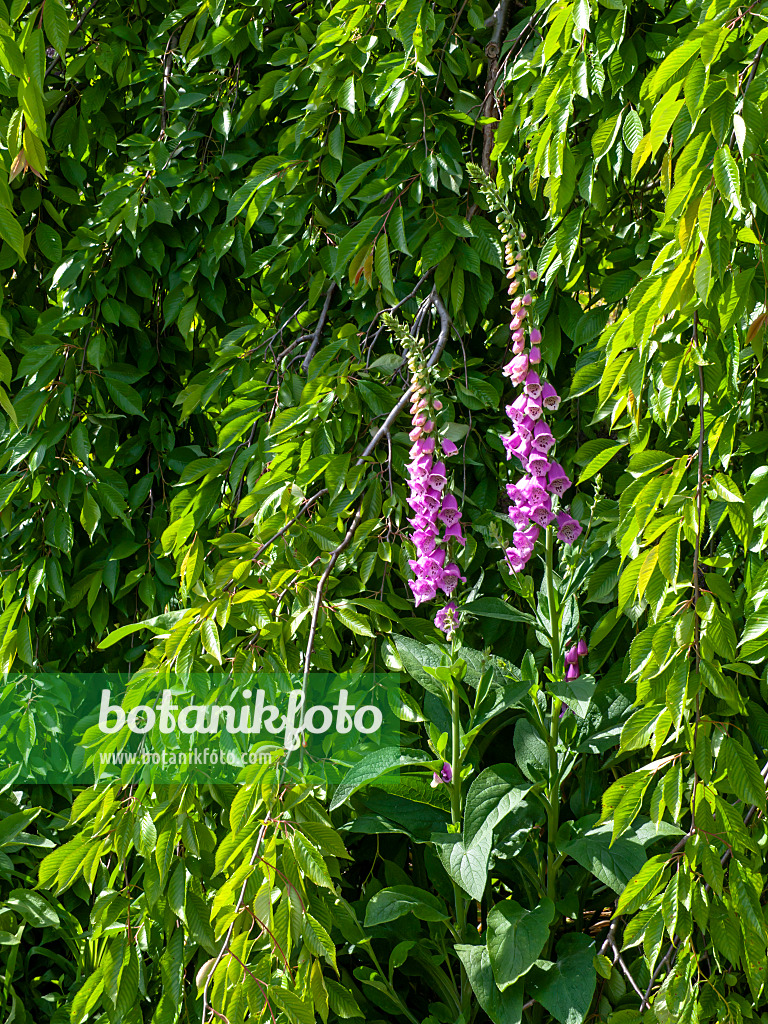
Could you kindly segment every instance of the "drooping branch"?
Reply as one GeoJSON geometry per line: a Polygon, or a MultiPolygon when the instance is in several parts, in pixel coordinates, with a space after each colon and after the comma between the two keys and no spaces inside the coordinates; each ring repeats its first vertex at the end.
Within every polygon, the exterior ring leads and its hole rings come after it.
{"type": "Polygon", "coordinates": [[[336,288],[335,282],[332,282],[326,294],[325,301],[315,330],[308,350],[301,365],[302,372],[306,373],[311,362],[319,345],[324,327],[328,317],[331,301],[336,288]]]}
{"type": "MultiPolygon", "coordinates": [[[[96,5],[97,0],[92,0],[78,20],[71,32],[73,36],[83,25],[89,15],[96,5]]],[[[46,78],[58,65],[62,59],[61,54],[57,53],[45,70],[46,78]]]]}
{"type": "MultiPolygon", "coordinates": [[[[499,71],[498,59],[501,47],[501,41],[504,30],[511,0],[501,0],[495,12],[493,34],[485,50],[488,62],[484,101],[481,110],[481,117],[486,118],[493,117],[497,109],[496,96],[496,83],[499,71]]],[[[484,171],[490,176],[492,172],[491,153],[493,149],[497,122],[483,125],[483,147],[481,165],[484,171]]]]}
{"type": "MultiPolygon", "coordinates": [[[[444,304],[434,289],[427,302],[437,309],[441,322],[441,328],[437,343],[427,363],[428,367],[434,366],[439,360],[450,336],[452,321],[444,304]]],[[[383,423],[378,429],[357,462],[359,466],[372,452],[382,437],[386,435],[394,422],[408,404],[413,392],[413,386],[409,386],[383,423]]]]}
{"type": "MultiPolygon", "coordinates": [[[[214,1015],[220,1016],[208,1002],[208,990],[210,982],[218,966],[227,952],[229,947],[230,941],[235,924],[236,917],[229,926],[211,970],[207,974],[203,990],[201,1021],[206,1024],[206,1018],[209,1012],[214,1015]]],[[[259,856],[269,822],[265,822],[261,827],[249,862],[252,866],[259,856]]],[[[248,877],[242,885],[238,899],[236,910],[240,910],[248,882],[248,877]]]]}
{"type": "MultiPolygon", "coordinates": [[[[404,393],[378,429],[356,462],[357,466],[361,465],[371,454],[383,437],[387,435],[392,425],[400,414],[406,407],[412,395],[413,388],[409,387],[404,393]]],[[[436,364],[444,350],[450,335],[452,322],[444,303],[434,290],[424,304],[434,305],[441,320],[441,327],[439,337],[428,363],[430,367],[436,364]]],[[[256,562],[273,543],[278,540],[307,512],[308,508],[328,493],[328,488],[322,488],[303,501],[297,513],[273,535],[263,542],[252,557],[252,562],[256,562]]]]}
{"type": "Polygon", "coordinates": [[[163,140],[166,135],[166,129],[168,117],[166,94],[173,67],[173,52],[178,44],[179,38],[175,33],[170,36],[164,56],[163,63],[163,75],[161,91],[160,139],[163,140]]]}

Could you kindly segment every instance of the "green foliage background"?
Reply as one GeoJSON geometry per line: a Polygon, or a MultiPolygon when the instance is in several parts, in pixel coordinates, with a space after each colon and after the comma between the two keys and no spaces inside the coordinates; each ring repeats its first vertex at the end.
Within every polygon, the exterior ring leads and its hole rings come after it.
{"type": "Polygon", "coordinates": [[[483,0],[132,3],[0,0],[0,525],[2,697],[20,754],[83,699],[76,686],[36,687],[34,673],[130,671],[133,705],[160,691],[168,673],[227,672],[236,683],[261,670],[402,670],[404,690],[395,696],[414,758],[398,789],[381,786],[384,760],[336,807],[313,780],[286,792],[264,776],[243,787],[85,789],[5,784],[0,795],[0,970],[5,1023],[346,1020],[439,1022],[767,1020],[765,887],[768,612],[764,233],[768,227],[768,6],[713,1],[488,3],[483,0]],[[503,563],[505,357],[509,334],[500,239],[494,217],[466,170],[470,161],[488,170],[527,233],[539,273],[544,362],[564,401],[553,423],[560,459],[577,482],[571,507],[589,528],[573,550],[559,549],[549,592],[538,561],[527,577],[511,578],[503,563]],[[407,387],[401,354],[378,315],[389,308],[436,346],[447,434],[462,447],[453,489],[463,498],[467,616],[460,650],[449,651],[407,588],[406,415],[390,418],[407,387]],[[588,681],[579,707],[557,726],[562,660],[553,636],[589,636],[588,681]],[[453,787],[428,785],[449,744],[465,771],[453,787]]]}

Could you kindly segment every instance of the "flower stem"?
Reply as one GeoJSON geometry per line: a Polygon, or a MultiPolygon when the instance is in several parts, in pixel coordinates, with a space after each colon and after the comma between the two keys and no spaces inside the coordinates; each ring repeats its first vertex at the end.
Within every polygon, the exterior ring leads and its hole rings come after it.
{"type": "MultiPolygon", "coordinates": [[[[549,773],[547,857],[547,867],[546,882],[547,896],[554,902],[556,898],[556,887],[557,873],[559,866],[556,847],[556,838],[559,826],[560,783],[557,754],[559,719],[562,702],[560,698],[553,695],[548,747],[549,773]]],[[[554,543],[554,529],[549,525],[546,530],[546,579],[551,641],[552,672],[555,677],[561,672],[560,632],[559,627],[559,610],[556,605],[556,595],[553,573],[554,543]]]]}
{"type": "MultiPolygon", "coordinates": [[[[461,766],[462,768],[460,712],[460,699],[456,682],[451,683],[451,711],[452,727],[451,766],[452,776],[450,793],[451,803],[451,816],[453,825],[458,827],[457,831],[462,834],[461,766]]],[[[457,933],[460,941],[463,941],[466,924],[466,901],[458,884],[453,881],[457,933]]],[[[460,970],[460,994],[462,1009],[468,1010],[470,991],[465,969],[462,963],[460,970]]]]}

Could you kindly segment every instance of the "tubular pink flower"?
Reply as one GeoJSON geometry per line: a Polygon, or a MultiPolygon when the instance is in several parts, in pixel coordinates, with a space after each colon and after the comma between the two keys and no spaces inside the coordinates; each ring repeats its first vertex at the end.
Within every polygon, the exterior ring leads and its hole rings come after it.
{"type": "Polygon", "coordinates": [[[460,523],[461,522],[457,521],[455,523],[447,528],[444,536],[446,540],[451,539],[455,539],[464,547],[466,542],[461,532],[460,523]]]}
{"type": "Polygon", "coordinates": [[[554,514],[548,506],[544,504],[540,504],[531,509],[531,520],[535,523],[542,527],[548,526],[554,518],[554,514]]]}
{"type": "Polygon", "coordinates": [[[540,399],[528,399],[526,403],[526,415],[536,422],[542,415],[542,407],[540,399]]]}
{"type": "Polygon", "coordinates": [[[460,521],[460,514],[456,497],[449,493],[443,498],[442,505],[438,518],[448,527],[460,521]]]}
{"type": "Polygon", "coordinates": [[[585,657],[588,653],[588,647],[586,642],[583,638],[578,641],[577,648],[577,653],[579,657],[585,657]]]}
{"type": "Polygon", "coordinates": [[[542,394],[543,385],[538,374],[534,371],[530,370],[525,377],[523,390],[528,397],[536,399],[542,394]]]}
{"type": "Polygon", "coordinates": [[[513,548],[508,548],[505,553],[506,558],[513,572],[518,573],[524,569],[527,563],[527,558],[525,558],[517,551],[513,548]]]}
{"type": "MultiPolygon", "coordinates": [[[[457,606],[452,602],[451,601],[437,612],[434,621],[435,625],[449,638],[453,635],[457,626],[457,606]]],[[[450,782],[452,775],[450,767],[446,762],[440,774],[434,773],[433,784],[435,786],[442,782],[450,782]]]]}
{"type": "Polygon", "coordinates": [[[435,599],[437,591],[435,583],[421,579],[408,580],[408,583],[414,594],[415,600],[414,602],[417,607],[421,604],[435,599]]]}
{"type": "Polygon", "coordinates": [[[560,404],[560,398],[553,386],[546,381],[542,387],[541,397],[543,406],[549,411],[557,411],[560,404]]]}
{"type": "Polygon", "coordinates": [[[527,413],[527,404],[525,396],[521,395],[512,404],[505,407],[506,414],[513,422],[518,423],[523,421],[527,413]]]}
{"type": "Polygon", "coordinates": [[[566,680],[573,680],[578,679],[580,675],[580,671],[577,665],[570,665],[567,671],[566,676],[566,680]]]}
{"type": "Polygon", "coordinates": [[[528,459],[527,469],[534,477],[543,478],[547,475],[550,465],[545,455],[537,451],[533,451],[528,459]]]}
{"type": "Polygon", "coordinates": [[[556,442],[548,425],[542,419],[534,424],[533,430],[532,447],[537,451],[546,455],[556,442]]]}
{"type": "Polygon", "coordinates": [[[558,533],[558,539],[562,542],[571,545],[580,535],[582,531],[581,523],[564,511],[557,515],[558,533]]]}
{"type": "Polygon", "coordinates": [[[532,328],[530,332],[530,341],[531,345],[537,345],[541,343],[542,337],[540,330],[537,328],[532,328]]]}
{"type": "Polygon", "coordinates": [[[445,594],[450,596],[459,582],[466,582],[466,578],[461,576],[459,567],[454,563],[449,563],[444,569],[438,584],[445,594]]]}
{"type": "Polygon", "coordinates": [[[510,378],[514,384],[519,384],[525,379],[528,372],[528,357],[525,353],[514,357],[508,365],[510,378]]]}
{"type": "Polygon", "coordinates": [[[446,456],[450,456],[456,454],[458,450],[457,446],[451,441],[445,438],[441,443],[442,452],[446,456]]]}
{"type": "Polygon", "coordinates": [[[410,450],[410,456],[415,457],[427,454],[434,452],[435,446],[435,439],[431,437],[429,438],[422,438],[416,441],[416,442],[410,450]]]}
{"type": "Polygon", "coordinates": [[[427,479],[430,487],[440,490],[445,489],[447,482],[445,472],[445,466],[443,462],[437,462],[433,467],[427,479]]]}
{"type": "Polygon", "coordinates": [[[541,354],[540,350],[537,346],[533,346],[530,350],[529,355],[529,364],[534,365],[541,363],[541,354]]]}
{"type": "Polygon", "coordinates": [[[503,435],[501,438],[503,446],[504,446],[507,460],[510,460],[513,456],[517,454],[517,448],[518,444],[522,443],[522,439],[517,436],[512,435],[506,436],[503,435]]]}

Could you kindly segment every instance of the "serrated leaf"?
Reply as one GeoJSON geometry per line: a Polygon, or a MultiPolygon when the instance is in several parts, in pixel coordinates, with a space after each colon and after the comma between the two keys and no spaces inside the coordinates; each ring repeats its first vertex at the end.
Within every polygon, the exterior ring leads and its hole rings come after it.
{"type": "Polygon", "coordinates": [[[631,109],[624,118],[622,129],[622,137],[625,145],[630,153],[634,153],[643,137],[644,131],[640,117],[636,110],[631,109]]]}
{"type": "Polygon", "coordinates": [[[724,146],[715,152],[714,163],[714,176],[717,187],[724,199],[731,204],[740,212],[741,208],[739,177],[737,166],[728,146],[724,146]]]}

